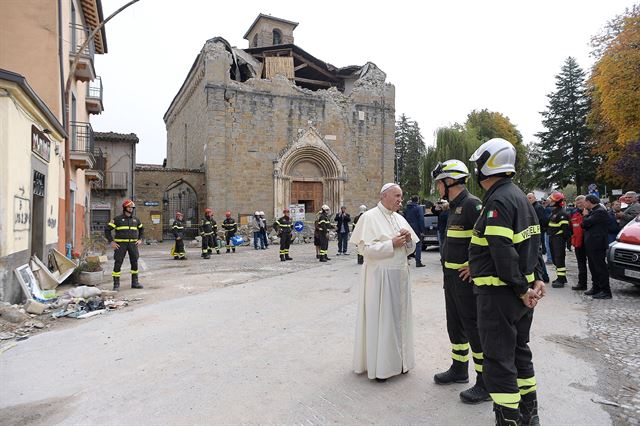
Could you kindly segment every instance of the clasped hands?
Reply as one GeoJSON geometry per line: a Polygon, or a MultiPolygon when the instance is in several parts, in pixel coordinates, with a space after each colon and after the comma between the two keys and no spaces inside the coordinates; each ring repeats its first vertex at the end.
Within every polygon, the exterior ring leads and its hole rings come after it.
{"type": "Polygon", "coordinates": [[[531,309],[533,309],[537,304],[539,300],[543,298],[546,294],[546,288],[544,282],[540,280],[535,280],[532,288],[529,288],[525,294],[520,297],[524,305],[531,309]]]}
{"type": "Polygon", "coordinates": [[[396,248],[400,247],[411,241],[411,234],[409,230],[403,228],[399,230],[399,235],[393,238],[392,241],[393,247],[396,248]]]}

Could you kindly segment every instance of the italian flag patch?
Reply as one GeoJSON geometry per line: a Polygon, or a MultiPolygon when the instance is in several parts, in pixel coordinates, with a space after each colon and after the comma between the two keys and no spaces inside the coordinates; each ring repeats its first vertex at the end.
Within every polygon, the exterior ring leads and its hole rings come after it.
{"type": "Polygon", "coordinates": [[[492,218],[497,218],[498,216],[498,212],[494,210],[491,210],[487,212],[487,218],[491,219],[492,218]]]}

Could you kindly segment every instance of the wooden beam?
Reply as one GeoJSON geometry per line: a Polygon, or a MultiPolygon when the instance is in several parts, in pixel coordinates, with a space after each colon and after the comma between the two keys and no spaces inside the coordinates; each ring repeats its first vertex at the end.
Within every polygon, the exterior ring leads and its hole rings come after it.
{"type": "Polygon", "coordinates": [[[334,86],[332,83],[324,81],[309,79],[298,77],[293,78],[294,82],[295,81],[317,85],[319,86],[330,87],[334,86]]]}
{"type": "Polygon", "coordinates": [[[332,74],[328,71],[322,68],[311,62],[310,62],[302,56],[294,52],[292,52],[292,56],[300,61],[304,63],[307,63],[310,67],[326,76],[330,79],[337,82],[337,78],[332,74]]]}
{"type": "Polygon", "coordinates": [[[300,65],[295,67],[294,70],[295,71],[297,71],[308,66],[308,64],[306,63],[304,63],[300,65]]]}

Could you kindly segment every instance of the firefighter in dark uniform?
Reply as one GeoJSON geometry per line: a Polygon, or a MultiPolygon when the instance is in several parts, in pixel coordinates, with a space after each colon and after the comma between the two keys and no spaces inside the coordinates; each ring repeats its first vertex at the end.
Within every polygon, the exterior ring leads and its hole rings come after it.
{"type": "Polygon", "coordinates": [[[438,164],[432,173],[441,197],[449,202],[450,212],[447,222],[446,235],[443,241],[442,256],[444,279],[445,304],[447,321],[447,329],[452,349],[452,363],[449,369],[434,376],[434,381],[438,384],[465,383],[469,382],[468,366],[470,357],[469,350],[470,349],[476,372],[476,381],[474,386],[460,393],[461,402],[472,404],[480,403],[491,399],[484,385],[483,378],[483,354],[477,327],[476,299],[470,278],[468,252],[474,226],[482,207],[481,201],[467,191],[465,184],[470,173],[464,162],[453,159],[438,164]]]}
{"type": "Polygon", "coordinates": [[[469,264],[477,301],[478,329],[484,356],[483,365],[483,378],[485,386],[493,401],[497,425],[539,425],[537,402],[537,388],[532,359],[532,354],[528,345],[534,307],[544,295],[545,289],[539,264],[540,226],[534,209],[523,192],[511,181],[515,171],[516,151],[512,144],[503,139],[496,138],[483,143],[469,159],[476,163],[476,173],[481,186],[487,191],[483,200],[483,207],[474,228],[469,250],[469,264]]]}
{"type": "Polygon", "coordinates": [[[226,253],[230,253],[231,249],[234,254],[236,250],[235,247],[231,245],[231,238],[234,237],[238,229],[236,221],[231,217],[231,212],[227,211],[225,214],[225,218],[223,222],[222,226],[225,231],[226,253]]]}
{"type": "Polygon", "coordinates": [[[176,212],[176,217],[172,225],[172,231],[175,239],[174,252],[174,259],[179,260],[186,260],[186,254],[184,244],[184,234],[185,224],[183,220],[183,214],[180,212],[176,212]]]}
{"type": "Polygon", "coordinates": [[[217,246],[216,236],[217,230],[217,226],[216,221],[212,218],[213,212],[211,208],[205,208],[205,217],[201,220],[200,227],[200,234],[202,238],[202,252],[201,256],[206,259],[209,259],[212,254],[214,247],[218,255],[220,252],[217,246]]]}
{"type": "Polygon", "coordinates": [[[142,241],[144,230],[143,223],[134,215],[135,203],[131,200],[127,199],[122,204],[123,210],[123,214],[116,217],[105,226],[105,236],[114,250],[114,268],[112,273],[113,281],[113,290],[118,291],[120,286],[121,267],[127,253],[128,253],[131,267],[131,287],[140,289],[144,287],[138,281],[138,259],[139,257],[138,246],[142,241]],[[112,235],[112,230],[115,230],[115,239],[112,235]]]}
{"type": "Polygon", "coordinates": [[[281,261],[293,260],[289,255],[289,250],[292,240],[292,221],[289,215],[289,209],[285,208],[283,211],[283,216],[278,219],[274,222],[273,227],[276,231],[278,236],[280,239],[280,248],[279,255],[281,261]]]}
{"type": "Polygon", "coordinates": [[[319,240],[320,244],[319,257],[319,262],[326,262],[329,260],[328,256],[329,230],[333,228],[332,224],[329,220],[329,216],[330,208],[326,205],[322,205],[320,213],[318,218],[319,240]]]}
{"type": "Polygon", "coordinates": [[[564,207],[564,195],[556,190],[549,197],[550,205],[552,209],[548,224],[547,231],[549,235],[549,242],[552,260],[556,269],[557,278],[552,283],[552,288],[559,288],[564,287],[567,282],[566,274],[567,272],[565,258],[567,243],[570,239],[571,235],[571,230],[570,219],[564,207]]]}

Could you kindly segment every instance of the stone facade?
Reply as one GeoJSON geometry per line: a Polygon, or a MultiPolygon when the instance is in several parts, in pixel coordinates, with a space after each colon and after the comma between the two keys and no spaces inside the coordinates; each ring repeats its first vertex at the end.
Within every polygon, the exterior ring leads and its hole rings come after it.
{"type": "Polygon", "coordinates": [[[375,205],[380,185],[393,179],[395,91],[394,86],[385,82],[386,75],[372,63],[359,67],[337,68],[318,60],[294,45],[286,46],[296,68],[306,69],[307,75],[297,71],[293,79],[278,75],[270,79],[259,78],[265,58],[272,53],[269,47],[243,50],[231,48],[223,38],[213,38],[206,43],[164,117],[167,129],[167,167],[202,168],[206,176],[205,195],[206,205],[216,210],[229,210],[236,214],[250,214],[256,210],[264,210],[270,219],[280,214],[285,205],[303,203],[317,211],[321,204],[328,204],[334,213],[344,204],[352,214],[360,204],[375,205]],[[315,184],[321,195],[315,197],[299,195],[315,184]]]}
{"type": "MultiPolygon", "coordinates": [[[[168,211],[167,192],[177,184],[186,184],[197,194],[197,204],[196,211],[202,214],[205,207],[205,199],[198,195],[205,193],[205,186],[204,173],[199,170],[174,168],[167,168],[157,165],[151,165],[137,164],[135,171],[136,216],[143,222],[145,229],[145,239],[163,241],[163,230],[169,225],[168,221],[174,216],[175,211],[168,211]]],[[[217,211],[216,218],[220,223],[223,219],[225,214],[217,211]]],[[[197,223],[191,224],[194,228],[197,223]]],[[[200,217],[196,216],[196,220],[200,217]]]]}

